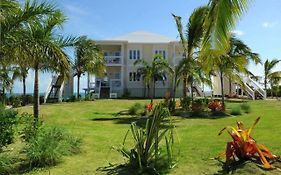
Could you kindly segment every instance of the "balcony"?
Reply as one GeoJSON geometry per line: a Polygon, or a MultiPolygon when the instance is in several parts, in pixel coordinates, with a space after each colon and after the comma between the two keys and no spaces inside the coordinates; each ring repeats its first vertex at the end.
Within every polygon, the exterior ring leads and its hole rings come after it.
{"type": "Polygon", "coordinates": [[[105,62],[107,66],[120,66],[122,63],[122,56],[105,56],[105,62]]]}

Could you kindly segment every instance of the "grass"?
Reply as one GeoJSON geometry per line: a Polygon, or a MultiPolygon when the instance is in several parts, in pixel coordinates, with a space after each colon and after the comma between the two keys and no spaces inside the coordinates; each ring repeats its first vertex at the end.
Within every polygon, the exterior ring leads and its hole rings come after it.
{"type": "MultiPolygon", "coordinates": [[[[100,174],[105,173],[95,169],[107,167],[110,163],[117,164],[124,163],[124,160],[117,151],[112,150],[110,146],[119,146],[132,121],[135,121],[139,118],[124,115],[120,116],[115,116],[118,112],[126,110],[135,103],[147,104],[150,100],[99,100],[97,101],[67,103],[47,105],[41,106],[41,113],[45,122],[50,125],[61,126],[82,137],[83,139],[82,152],[76,155],[65,157],[63,162],[56,166],[46,169],[35,170],[26,174],[50,174],[54,175],[67,174],[71,175],[80,174],[100,174]]],[[[214,158],[225,149],[226,143],[229,139],[229,135],[218,136],[218,132],[225,126],[230,125],[235,125],[235,121],[243,121],[247,127],[260,115],[261,120],[253,132],[253,136],[258,142],[266,145],[274,154],[281,155],[281,143],[280,139],[281,131],[281,118],[280,114],[281,108],[281,102],[277,101],[253,101],[249,103],[253,112],[249,114],[244,114],[235,117],[233,116],[216,119],[184,118],[178,117],[174,117],[174,121],[177,128],[177,133],[180,140],[181,153],[177,167],[171,170],[170,174],[184,175],[187,174],[218,174],[221,169],[221,165],[214,158]]],[[[18,109],[20,113],[23,112],[32,112],[32,107],[23,107],[18,109]]],[[[230,108],[239,104],[235,103],[229,103],[226,105],[230,108]]],[[[123,171],[118,174],[127,174],[123,171]]],[[[272,171],[267,174],[274,174],[272,171]]]]}

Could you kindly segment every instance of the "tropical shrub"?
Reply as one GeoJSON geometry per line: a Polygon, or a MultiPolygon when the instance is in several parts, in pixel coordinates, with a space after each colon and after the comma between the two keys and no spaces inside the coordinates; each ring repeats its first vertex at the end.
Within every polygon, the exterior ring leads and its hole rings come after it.
{"type": "Polygon", "coordinates": [[[17,122],[17,117],[16,119],[17,113],[16,111],[12,109],[8,109],[0,108],[0,151],[5,146],[12,143],[14,138],[15,130],[16,129],[14,129],[17,122]]]}
{"type": "Polygon", "coordinates": [[[239,106],[235,106],[231,108],[231,110],[230,114],[233,115],[241,115],[242,114],[241,109],[242,108],[238,105],[239,106]]]}
{"type": "Polygon", "coordinates": [[[169,91],[165,93],[164,103],[167,108],[168,108],[171,113],[173,113],[174,112],[176,107],[176,102],[171,98],[171,94],[169,91]]]}
{"type": "Polygon", "coordinates": [[[246,103],[242,103],[241,105],[241,109],[246,113],[250,113],[251,111],[251,106],[250,105],[246,103]]]}
{"type": "Polygon", "coordinates": [[[76,153],[80,151],[81,141],[82,140],[78,138],[71,135],[65,131],[61,128],[55,127],[40,127],[42,128],[38,128],[37,133],[30,141],[25,149],[27,156],[27,157],[32,165],[32,166],[39,167],[49,166],[57,164],[61,159],[63,155],[68,155],[74,153],[76,153]]]}
{"type": "Polygon", "coordinates": [[[187,96],[185,97],[180,99],[180,101],[182,109],[187,110],[185,111],[189,111],[190,103],[191,105],[191,99],[192,101],[191,97],[187,96]]]}
{"type": "Polygon", "coordinates": [[[145,128],[138,127],[135,122],[132,123],[130,128],[125,136],[121,147],[116,148],[123,156],[129,160],[128,165],[133,168],[138,170],[140,174],[145,172],[149,174],[153,173],[158,173],[162,170],[158,168],[164,164],[167,169],[167,167],[171,168],[174,164],[173,145],[173,126],[170,121],[170,126],[166,129],[161,129],[164,119],[170,117],[169,111],[163,103],[156,105],[152,112],[152,116],[149,118],[147,120],[145,128]],[[130,148],[126,148],[125,145],[129,133],[131,133],[134,142],[134,146],[130,148]],[[166,154],[165,154],[160,145],[165,145],[166,154]]]}
{"type": "Polygon", "coordinates": [[[6,174],[10,174],[9,169],[10,169],[12,164],[12,160],[9,155],[5,154],[7,153],[1,153],[0,151],[0,173],[1,175],[4,174],[2,175],[6,174]]]}
{"type": "Polygon", "coordinates": [[[228,130],[228,132],[232,139],[232,141],[228,142],[227,143],[225,154],[226,158],[226,165],[230,165],[230,163],[235,162],[237,157],[240,161],[255,159],[259,159],[266,169],[272,169],[273,167],[268,161],[268,159],[275,160],[277,159],[277,156],[276,156],[271,153],[270,152],[267,147],[262,144],[258,144],[251,136],[251,132],[254,128],[260,119],[260,117],[255,120],[255,121],[253,125],[248,129],[245,128],[242,122],[237,122],[237,126],[236,128],[229,126],[222,129],[219,133],[220,136],[223,132],[223,131],[228,130]]]}
{"type": "Polygon", "coordinates": [[[22,113],[20,119],[20,121],[21,127],[19,132],[20,136],[24,141],[29,142],[30,142],[30,140],[36,136],[38,128],[39,129],[42,125],[43,123],[40,119],[38,122],[34,122],[34,118],[33,115],[26,113],[22,113]]]}
{"type": "Polygon", "coordinates": [[[191,111],[197,113],[197,112],[201,112],[204,111],[205,103],[204,99],[197,99],[193,101],[191,105],[191,111]]]}
{"type": "Polygon", "coordinates": [[[212,112],[222,112],[223,110],[223,105],[220,101],[216,100],[212,101],[208,103],[208,108],[211,109],[212,112]]]}
{"type": "Polygon", "coordinates": [[[128,114],[133,115],[142,115],[144,112],[145,108],[142,104],[138,103],[136,103],[130,107],[128,111],[128,114]]]}

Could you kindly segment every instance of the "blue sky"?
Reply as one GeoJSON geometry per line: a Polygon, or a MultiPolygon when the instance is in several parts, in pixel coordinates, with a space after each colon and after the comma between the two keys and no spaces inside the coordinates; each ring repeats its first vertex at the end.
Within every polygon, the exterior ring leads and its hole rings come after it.
{"type": "MultiPolygon", "coordinates": [[[[68,18],[62,33],[75,36],[86,35],[92,39],[101,39],[113,37],[136,31],[145,31],[157,33],[173,38],[177,38],[177,31],[171,13],[182,16],[184,24],[192,12],[196,7],[207,4],[208,0],[120,0],[57,0],[52,2],[64,11],[68,18]]],[[[255,52],[259,53],[263,60],[277,58],[281,59],[281,49],[280,45],[281,35],[281,0],[254,0],[248,11],[238,23],[234,31],[240,39],[242,39],[255,52]]],[[[51,80],[50,74],[46,73],[41,73],[40,80],[40,92],[44,92],[51,80]]],[[[33,73],[31,70],[27,82],[27,92],[33,92],[33,73]]],[[[258,75],[262,75],[262,66],[258,66],[250,65],[250,70],[258,75]]],[[[21,82],[16,82],[13,92],[17,93],[22,92],[21,82]]],[[[86,78],[82,78],[81,88],[86,87],[86,78]]],[[[277,69],[281,70],[281,64],[279,64],[277,69]]]]}

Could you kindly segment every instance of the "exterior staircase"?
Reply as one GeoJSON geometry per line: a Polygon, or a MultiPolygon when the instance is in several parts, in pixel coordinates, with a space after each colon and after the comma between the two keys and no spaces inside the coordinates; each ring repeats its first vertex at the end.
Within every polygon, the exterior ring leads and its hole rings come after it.
{"type": "Polygon", "coordinates": [[[265,99],[266,97],[266,91],[255,81],[249,77],[248,76],[244,76],[243,78],[243,82],[245,86],[245,90],[250,98],[254,100],[257,99],[265,99]]]}
{"type": "Polygon", "coordinates": [[[59,75],[58,76],[54,76],[53,75],[52,80],[46,91],[44,99],[44,103],[47,103],[62,102],[62,95],[64,87],[64,80],[63,76],[59,75]]]}

